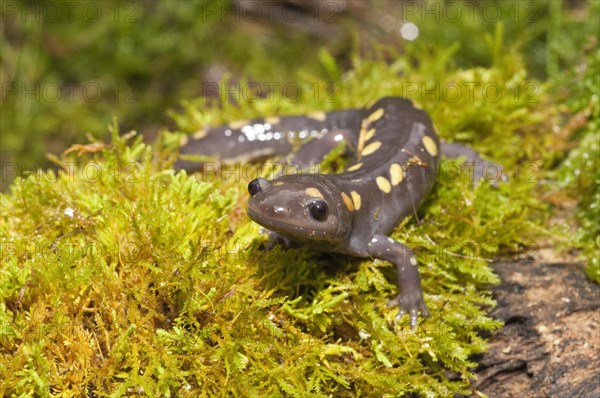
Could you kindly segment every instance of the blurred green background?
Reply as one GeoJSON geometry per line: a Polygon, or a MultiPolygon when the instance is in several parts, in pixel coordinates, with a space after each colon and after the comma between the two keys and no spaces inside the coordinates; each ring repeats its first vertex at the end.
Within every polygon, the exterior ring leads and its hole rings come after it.
{"type": "MultiPolygon", "coordinates": [[[[133,128],[150,140],[163,127],[174,128],[168,110],[177,110],[183,100],[198,98],[209,101],[215,91],[206,82],[237,81],[284,84],[295,80],[299,72],[326,79],[328,71],[320,60],[324,48],[346,69],[354,53],[366,58],[394,50],[400,53],[416,27],[418,35],[413,42],[416,46],[459,47],[452,59],[457,67],[488,66],[495,56],[483,37],[502,22],[508,46],[518,45],[526,55],[529,73],[539,79],[555,78],[567,66],[577,63],[585,47],[597,46],[598,2],[573,1],[435,2],[313,0],[262,1],[255,0],[222,1],[142,1],[138,2],[86,1],[3,1],[1,8],[0,50],[2,99],[0,130],[2,163],[16,163],[18,174],[40,167],[48,167],[47,153],[59,153],[74,143],[88,142],[87,133],[99,139],[106,139],[108,123],[116,116],[123,132],[133,128]]],[[[15,173],[3,166],[2,186],[3,191],[15,173]]]]}

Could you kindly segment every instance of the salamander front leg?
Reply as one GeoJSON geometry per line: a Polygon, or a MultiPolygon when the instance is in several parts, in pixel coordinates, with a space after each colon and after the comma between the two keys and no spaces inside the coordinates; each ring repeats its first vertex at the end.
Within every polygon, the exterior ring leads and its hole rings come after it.
{"type": "Polygon", "coordinates": [[[388,302],[388,306],[398,306],[400,310],[396,319],[400,319],[405,313],[409,313],[411,328],[414,329],[418,322],[418,314],[420,310],[423,317],[428,317],[430,313],[424,301],[419,272],[417,266],[417,261],[411,249],[389,237],[382,235],[375,235],[368,245],[368,251],[371,256],[391,262],[396,266],[397,272],[397,285],[400,293],[392,300],[388,302]]]}
{"type": "Polygon", "coordinates": [[[298,242],[287,238],[273,231],[264,228],[260,228],[259,232],[267,235],[269,239],[265,244],[261,246],[261,250],[269,251],[273,249],[277,245],[281,246],[282,248],[287,249],[297,248],[302,246],[302,244],[298,242]]]}

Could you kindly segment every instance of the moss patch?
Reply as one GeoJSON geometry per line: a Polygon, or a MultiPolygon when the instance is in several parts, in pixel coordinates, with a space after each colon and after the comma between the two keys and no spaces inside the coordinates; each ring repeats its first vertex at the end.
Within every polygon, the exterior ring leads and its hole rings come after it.
{"type": "MultiPolygon", "coordinates": [[[[326,51],[319,52],[321,75],[302,71],[297,81],[303,95],[294,101],[276,94],[271,99],[209,108],[203,99],[186,101],[183,112],[172,115],[180,131],[166,132],[150,147],[132,133],[120,136],[114,124],[111,143],[92,143],[54,160],[63,169],[58,174],[40,171],[14,181],[8,194],[1,194],[0,349],[0,396],[217,396],[328,397],[472,394],[474,355],[486,350],[485,336],[502,325],[485,314],[494,303],[488,288],[499,281],[487,264],[503,256],[516,261],[528,259],[533,241],[551,236],[546,223],[552,207],[569,198],[579,210],[574,221],[582,225],[574,239],[562,230],[551,230],[565,246],[579,248],[591,262],[588,274],[597,280],[598,167],[597,158],[598,102],[595,93],[598,83],[597,47],[585,54],[585,72],[541,82],[528,76],[521,53],[504,42],[503,24],[498,24],[495,33],[484,36],[489,59],[485,66],[456,68],[459,46],[431,48],[410,42],[402,56],[384,51],[387,62],[354,57],[352,69],[343,71],[326,51]],[[418,213],[398,226],[392,235],[415,249],[423,279],[425,299],[433,315],[411,333],[406,319],[393,324],[397,310],[384,307],[395,292],[395,271],[389,263],[316,253],[309,249],[260,251],[264,239],[245,214],[246,184],[252,178],[269,170],[235,165],[218,172],[192,176],[170,170],[179,138],[205,125],[252,117],[362,106],[385,95],[405,95],[421,103],[431,114],[443,138],[471,144],[481,155],[502,165],[510,180],[496,188],[481,184],[473,189],[467,168],[459,161],[444,161],[437,188],[418,213]]],[[[340,168],[340,147],[324,161],[324,169],[340,168]]]]}

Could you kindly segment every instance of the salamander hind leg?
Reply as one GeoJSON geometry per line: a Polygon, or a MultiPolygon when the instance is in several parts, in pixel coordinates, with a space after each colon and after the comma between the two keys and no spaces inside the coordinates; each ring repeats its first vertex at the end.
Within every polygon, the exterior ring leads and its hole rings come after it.
{"type": "Polygon", "coordinates": [[[417,266],[417,261],[411,249],[389,237],[382,235],[375,235],[368,244],[368,251],[371,256],[391,262],[396,266],[397,274],[397,285],[400,293],[392,300],[388,304],[388,306],[398,306],[400,310],[396,319],[402,318],[405,313],[409,313],[411,328],[414,329],[418,322],[418,314],[420,311],[423,317],[428,317],[430,313],[424,301],[419,272],[417,266]]]}

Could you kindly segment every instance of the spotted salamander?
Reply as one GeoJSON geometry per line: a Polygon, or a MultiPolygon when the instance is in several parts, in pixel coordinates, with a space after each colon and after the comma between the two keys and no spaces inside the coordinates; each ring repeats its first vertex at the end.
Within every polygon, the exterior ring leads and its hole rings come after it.
{"type": "MultiPolygon", "coordinates": [[[[398,319],[408,312],[413,329],[417,323],[419,311],[424,318],[430,315],[423,297],[417,259],[411,249],[388,235],[403,218],[414,213],[433,186],[440,155],[445,150],[453,157],[464,155],[470,160],[481,160],[474,151],[454,144],[441,144],[428,114],[407,99],[399,97],[385,97],[366,109],[352,109],[329,112],[316,112],[301,116],[271,117],[233,123],[212,129],[188,140],[181,148],[180,154],[210,156],[226,161],[252,161],[267,157],[288,154],[297,139],[314,138],[296,152],[290,160],[303,169],[316,162],[343,140],[354,152],[355,160],[340,174],[301,173],[281,176],[270,181],[259,177],[249,182],[248,216],[267,229],[273,241],[304,243],[323,251],[339,253],[365,258],[370,257],[389,261],[396,266],[399,294],[388,303],[399,307],[398,319]]],[[[180,158],[175,167],[191,170],[198,169],[201,164],[180,158]]]]}

